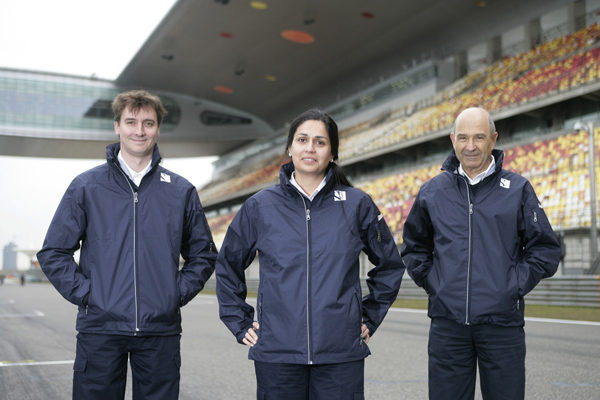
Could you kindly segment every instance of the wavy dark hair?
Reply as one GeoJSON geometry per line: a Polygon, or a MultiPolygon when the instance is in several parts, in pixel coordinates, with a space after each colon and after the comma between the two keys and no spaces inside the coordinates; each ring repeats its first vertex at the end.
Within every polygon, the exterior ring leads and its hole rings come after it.
{"type": "Polygon", "coordinates": [[[157,119],[158,127],[162,124],[163,119],[167,112],[162,103],[159,97],[144,90],[130,90],[130,91],[119,93],[114,99],[112,103],[112,108],[114,115],[114,121],[119,123],[123,112],[129,107],[130,110],[135,113],[144,108],[149,107],[155,110],[157,119]]]}
{"type": "Polygon", "coordinates": [[[335,162],[338,158],[339,144],[339,137],[337,124],[330,115],[317,108],[312,108],[298,115],[292,122],[289,129],[285,152],[287,152],[292,144],[296,131],[301,124],[309,120],[314,120],[323,122],[329,137],[331,148],[331,152],[333,156],[333,161],[329,163],[328,167],[332,172],[332,177],[336,185],[340,185],[352,187],[353,186],[341,169],[335,162]]]}

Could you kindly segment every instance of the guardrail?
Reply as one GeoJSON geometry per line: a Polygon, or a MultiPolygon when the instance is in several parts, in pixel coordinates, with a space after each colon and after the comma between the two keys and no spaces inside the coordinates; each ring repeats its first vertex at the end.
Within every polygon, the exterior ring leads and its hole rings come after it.
{"type": "Polygon", "coordinates": [[[600,307],[600,276],[563,276],[543,280],[525,298],[526,302],[532,304],[572,306],[600,307]]]}
{"type": "MultiPolygon", "coordinates": [[[[600,276],[563,276],[543,280],[525,298],[527,304],[532,304],[566,306],[571,306],[600,307],[600,276]]],[[[427,296],[422,288],[419,287],[405,274],[398,298],[405,299],[427,299],[427,296]]],[[[258,279],[247,279],[247,288],[249,293],[256,293],[258,289],[258,279]]],[[[206,289],[215,290],[215,280],[213,276],[206,284],[206,289]]],[[[365,278],[360,281],[364,294],[368,291],[365,278]]]]}

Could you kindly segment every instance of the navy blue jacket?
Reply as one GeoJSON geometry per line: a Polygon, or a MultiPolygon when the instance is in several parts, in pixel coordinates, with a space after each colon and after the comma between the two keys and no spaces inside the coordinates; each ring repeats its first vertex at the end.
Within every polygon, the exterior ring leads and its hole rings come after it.
{"type": "Polygon", "coordinates": [[[459,162],[453,151],[442,166],[444,172],[424,184],[420,190],[404,226],[401,253],[409,274],[417,284],[425,289],[429,296],[428,315],[432,318],[441,317],[463,324],[493,324],[507,326],[523,326],[524,296],[536,286],[540,280],[553,275],[559,263],[560,249],[557,239],[530,183],[521,176],[502,169],[503,154],[502,150],[492,150],[497,165],[494,173],[475,185],[470,185],[465,177],[457,173],[459,162]]]}
{"type": "Polygon", "coordinates": [[[117,157],[120,147],[118,143],[107,146],[107,163],[85,172],[74,179],[62,199],[51,223],[42,248],[37,255],[43,271],[62,296],[79,307],[76,326],[79,332],[130,335],[168,335],[181,333],[180,307],[189,301],[201,290],[213,271],[217,254],[196,189],[186,180],[159,165],[160,157],[157,146],[154,150],[151,169],[137,188],[120,167],[117,157]],[[79,264],[74,261],[73,254],[81,246],[79,264]],[[179,270],[180,253],[185,261],[183,268],[179,270]]]}
{"type": "Polygon", "coordinates": [[[329,171],[326,184],[311,202],[288,181],[294,166],[290,162],[281,168],[279,185],[260,191],[244,203],[229,227],[217,261],[216,272],[220,317],[240,343],[254,319],[254,310],[246,301],[246,286],[244,272],[258,251],[260,268],[260,281],[257,302],[257,319],[260,324],[258,343],[248,350],[250,359],[266,362],[305,364],[337,363],[362,359],[371,353],[361,338],[361,319],[373,335],[397,295],[404,269],[397,247],[381,214],[369,196],[358,189],[344,186],[335,187],[329,171]],[[363,250],[375,267],[368,272],[369,295],[362,297],[359,275],[359,255],[363,250]]]}

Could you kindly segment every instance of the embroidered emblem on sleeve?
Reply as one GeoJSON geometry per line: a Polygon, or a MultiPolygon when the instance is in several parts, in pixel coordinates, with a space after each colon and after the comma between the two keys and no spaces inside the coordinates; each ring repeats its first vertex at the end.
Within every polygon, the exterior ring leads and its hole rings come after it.
{"type": "Polygon", "coordinates": [[[508,189],[510,188],[510,180],[503,178],[501,178],[500,183],[500,187],[502,187],[508,189]]]}

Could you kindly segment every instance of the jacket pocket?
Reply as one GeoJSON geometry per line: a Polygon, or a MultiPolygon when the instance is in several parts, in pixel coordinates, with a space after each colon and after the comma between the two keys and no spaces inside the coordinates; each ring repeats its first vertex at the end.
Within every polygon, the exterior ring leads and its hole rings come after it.
{"type": "Polygon", "coordinates": [[[263,333],[265,330],[263,311],[264,296],[260,288],[257,295],[256,312],[256,319],[259,325],[259,329],[255,331],[258,337],[258,343],[254,346],[260,345],[263,337],[264,337],[263,333]]]}
{"type": "Polygon", "coordinates": [[[82,356],[77,356],[77,354],[73,365],[73,371],[82,373],[85,372],[87,365],[87,358],[82,356]]]}
{"type": "Polygon", "coordinates": [[[438,288],[440,279],[438,273],[432,268],[426,276],[423,282],[423,287],[429,297],[435,296],[438,288]]]}
{"type": "Polygon", "coordinates": [[[257,315],[257,320],[260,325],[262,325],[262,308],[263,296],[260,290],[257,296],[257,311],[256,309],[257,315]]]}
{"type": "Polygon", "coordinates": [[[362,332],[362,302],[359,294],[355,289],[353,296],[353,301],[356,305],[357,310],[356,313],[356,320],[352,321],[352,325],[350,328],[352,332],[355,332],[356,327],[358,327],[358,334],[361,345],[363,343],[362,332]]]}
{"type": "Polygon", "coordinates": [[[92,295],[93,291],[94,281],[91,276],[92,276],[92,273],[90,273],[89,284],[89,290],[87,294],[82,298],[83,309],[85,316],[87,316],[92,302],[92,295]]]}

